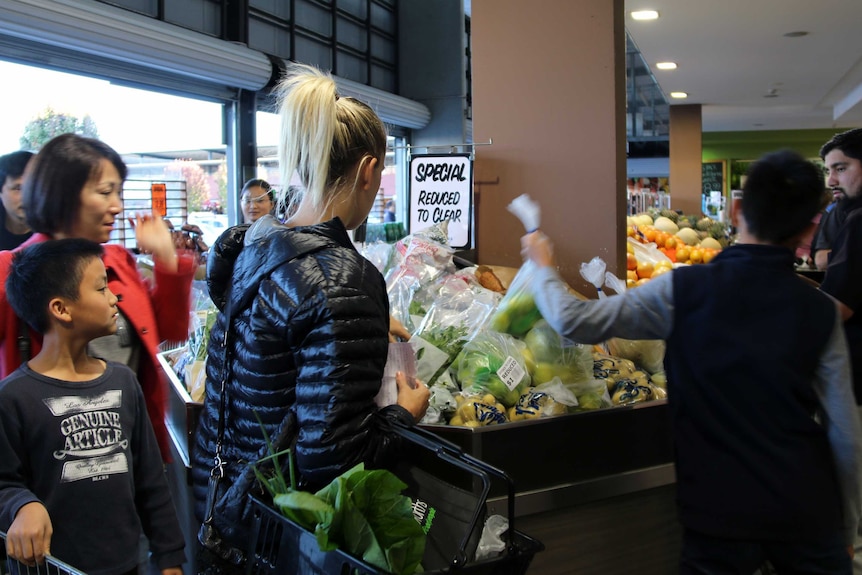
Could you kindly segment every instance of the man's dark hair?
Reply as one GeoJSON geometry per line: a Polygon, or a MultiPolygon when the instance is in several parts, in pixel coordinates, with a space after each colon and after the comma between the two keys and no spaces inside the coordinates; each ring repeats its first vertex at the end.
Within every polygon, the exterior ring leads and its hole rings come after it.
{"type": "Polygon", "coordinates": [[[99,140],[69,133],[57,136],[48,142],[33,159],[22,187],[22,196],[27,222],[34,231],[50,235],[69,233],[78,219],[81,205],[81,193],[85,185],[92,179],[99,176],[102,168],[101,161],[106,158],[117,170],[122,181],[126,179],[127,169],[119,154],[112,148],[99,140]]]}
{"type": "Polygon", "coordinates": [[[814,164],[796,153],[788,150],[783,150],[764,155],[749,168],[744,186],[741,207],[743,216],[750,232],[759,239],[776,244],[782,244],[804,231],[820,208],[823,192],[823,178],[821,170],[814,164]]]}
{"type": "Polygon", "coordinates": [[[836,149],[841,151],[848,157],[862,160],[862,128],[858,128],[839,133],[834,136],[821,147],[820,152],[821,159],[825,159],[825,156],[830,152],[836,149]]]}
{"type": "Polygon", "coordinates": [[[85,268],[95,258],[100,258],[103,251],[99,244],[86,239],[73,238],[69,239],[51,240],[32,245],[14,254],[6,282],[7,299],[18,318],[24,318],[32,329],[40,333],[45,333],[50,326],[48,308],[50,300],[59,296],[77,302],[85,268]]]}
{"type": "Polygon", "coordinates": [[[0,186],[4,185],[7,177],[18,178],[22,176],[29,161],[35,155],[31,152],[21,150],[0,156],[0,186]]]}

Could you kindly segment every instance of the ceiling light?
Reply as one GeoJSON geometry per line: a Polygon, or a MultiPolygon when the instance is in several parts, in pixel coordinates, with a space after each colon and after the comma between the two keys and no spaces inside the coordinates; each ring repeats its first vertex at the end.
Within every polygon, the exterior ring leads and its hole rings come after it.
{"type": "Polygon", "coordinates": [[[659,13],[654,10],[641,10],[631,12],[631,17],[635,20],[654,20],[659,17],[659,13]]]}
{"type": "Polygon", "coordinates": [[[672,98],[679,99],[683,99],[688,97],[688,94],[685,92],[671,92],[670,95],[672,98]]]}
{"type": "Polygon", "coordinates": [[[674,62],[660,62],[656,63],[656,68],[662,70],[673,70],[677,68],[677,64],[674,62]]]}

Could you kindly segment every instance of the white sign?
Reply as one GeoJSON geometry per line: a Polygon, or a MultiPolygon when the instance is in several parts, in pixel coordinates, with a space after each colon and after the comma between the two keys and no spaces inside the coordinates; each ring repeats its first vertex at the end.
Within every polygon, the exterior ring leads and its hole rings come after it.
{"type": "Polygon", "coordinates": [[[454,248],[466,248],[470,246],[472,211],[472,163],[469,155],[424,155],[412,157],[410,165],[410,232],[414,233],[443,221],[449,221],[448,232],[450,246],[454,248]]]}

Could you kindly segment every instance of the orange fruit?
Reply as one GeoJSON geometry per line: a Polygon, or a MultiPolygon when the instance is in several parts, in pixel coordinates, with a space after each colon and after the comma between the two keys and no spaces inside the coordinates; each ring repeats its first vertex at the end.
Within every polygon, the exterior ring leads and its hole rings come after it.
{"type": "Polygon", "coordinates": [[[676,237],[672,235],[669,234],[669,236],[666,240],[664,246],[666,248],[671,249],[675,249],[678,245],[678,241],[676,237]]]}
{"type": "Polygon", "coordinates": [[[627,288],[631,288],[636,287],[637,283],[636,284],[637,280],[632,279],[628,279],[627,278],[626,283],[627,288]]]}
{"type": "Polygon", "coordinates": [[[652,228],[644,231],[644,237],[646,238],[647,242],[654,242],[657,236],[658,232],[656,229],[652,228]]]}
{"type": "Polygon", "coordinates": [[[677,247],[675,255],[677,262],[685,263],[689,261],[691,251],[689,247],[683,244],[677,247]]]}
{"type": "Polygon", "coordinates": [[[695,264],[703,262],[703,250],[699,248],[692,248],[690,255],[690,259],[691,263],[695,264]]]}
{"type": "Polygon", "coordinates": [[[627,270],[626,273],[627,280],[630,280],[635,281],[638,279],[637,274],[635,270],[627,270]]]}
{"type": "Polygon", "coordinates": [[[643,262],[638,262],[636,271],[639,279],[648,279],[652,276],[654,269],[654,264],[645,261],[643,262]]]}
{"type": "Polygon", "coordinates": [[[632,253],[627,252],[626,257],[627,255],[627,270],[633,270],[637,269],[638,263],[636,256],[632,253]]]}
{"type": "Polygon", "coordinates": [[[642,278],[638,280],[637,279],[636,286],[640,286],[649,281],[649,278],[642,278]]]}
{"type": "Polygon", "coordinates": [[[702,259],[703,263],[707,263],[711,262],[713,258],[717,255],[720,250],[712,249],[708,249],[704,251],[702,259]]]}
{"type": "Polygon", "coordinates": [[[627,226],[627,237],[634,237],[635,235],[635,230],[633,226],[627,226]]]}

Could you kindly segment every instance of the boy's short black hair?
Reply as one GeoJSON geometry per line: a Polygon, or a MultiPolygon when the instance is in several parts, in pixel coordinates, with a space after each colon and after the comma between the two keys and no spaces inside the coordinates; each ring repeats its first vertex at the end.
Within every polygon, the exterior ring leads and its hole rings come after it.
{"type": "Polygon", "coordinates": [[[100,258],[103,252],[101,245],[86,239],[73,238],[69,239],[51,240],[32,245],[14,254],[6,283],[7,300],[18,317],[24,319],[32,329],[40,333],[45,333],[50,327],[48,308],[50,300],[56,297],[62,297],[73,301],[77,301],[85,267],[95,258],[100,258]]]}
{"type": "Polygon", "coordinates": [[[748,169],[741,204],[742,214],[750,232],[761,240],[776,244],[783,244],[804,231],[820,208],[823,194],[824,181],[822,172],[816,165],[789,149],[765,154],[748,169]]]}
{"type": "Polygon", "coordinates": [[[834,136],[821,147],[820,152],[821,159],[825,159],[826,154],[836,149],[839,150],[849,157],[862,160],[862,128],[858,128],[839,133],[834,136]]]}
{"type": "Polygon", "coordinates": [[[17,178],[22,176],[29,161],[35,155],[31,152],[22,150],[0,156],[0,186],[4,185],[7,177],[17,178]]]}

